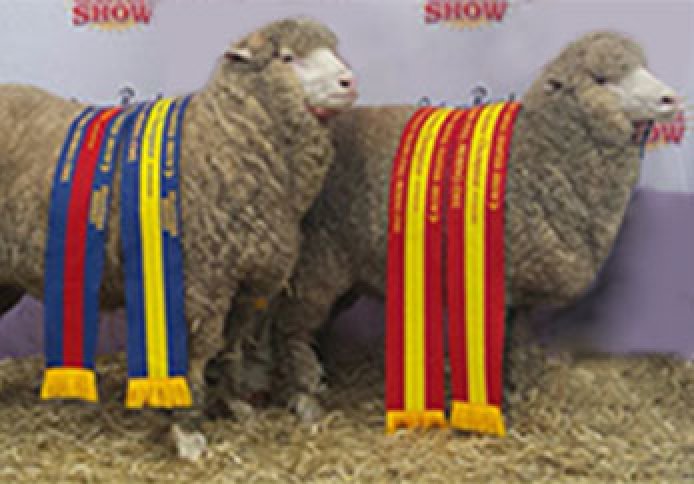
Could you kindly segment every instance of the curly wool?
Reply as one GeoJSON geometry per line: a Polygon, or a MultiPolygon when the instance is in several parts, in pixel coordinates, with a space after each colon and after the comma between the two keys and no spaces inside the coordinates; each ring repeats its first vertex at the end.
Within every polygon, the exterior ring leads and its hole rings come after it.
{"type": "MultiPolygon", "coordinates": [[[[269,297],[277,293],[288,278],[298,255],[299,221],[319,191],[333,155],[328,129],[306,110],[304,93],[290,66],[274,60],[281,46],[302,53],[319,46],[333,49],[337,40],[326,27],[308,20],[284,20],[269,25],[235,45],[253,50],[251,62],[236,63],[223,58],[207,85],[195,95],[184,117],[181,158],[181,181],[184,265],[186,269],[186,316],[191,328],[190,377],[197,403],[202,397],[204,365],[222,347],[224,322],[230,299],[242,286],[269,297]]],[[[0,156],[0,256],[0,285],[22,288],[35,297],[42,298],[47,220],[54,169],[68,126],[85,106],[59,98],[38,88],[15,85],[0,86],[0,156]]],[[[116,308],[124,304],[123,263],[120,250],[119,193],[116,189],[110,216],[102,290],[102,309],[116,308]]],[[[118,171],[114,187],[120,184],[118,171]]]]}
{"type": "MultiPolygon", "coordinates": [[[[620,107],[616,96],[598,88],[589,73],[599,71],[617,81],[637,66],[646,65],[641,48],[629,40],[609,32],[596,32],[571,44],[543,70],[524,97],[511,148],[506,205],[506,227],[507,289],[514,305],[569,304],[589,286],[612,247],[639,172],[639,147],[631,141],[633,128],[620,107]],[[550,81],[564,88],[549,94],[545,85],[550,81]]],[[[294,382],[293,391],[310,398],[321,389],[322,370],[311,347],[312,335],[329,317],[331,309],[340,296],[358,292],[383,296],[385,284],[389,177],[402,130],[416,108],[412,106],[355,108],[338,117],[332,126],[337,159],[326,179],[324,190],[302,224],[304,240],[296,270],[292,278],[291,291],[276,302],[270,317],[275,333],[275,359],[294,382]]]]}

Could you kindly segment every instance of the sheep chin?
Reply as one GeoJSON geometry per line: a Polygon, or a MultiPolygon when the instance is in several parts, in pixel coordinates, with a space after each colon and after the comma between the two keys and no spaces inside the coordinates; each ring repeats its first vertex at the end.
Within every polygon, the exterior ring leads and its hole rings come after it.
{"type": "Polygon", "coordinates": [[[319,121],[326,121],[332,118],[339,113],[339,110],[335,109],[318,106],[315,106],[307,104],[307,108],[309,112],[315,116],[319,121]]]}

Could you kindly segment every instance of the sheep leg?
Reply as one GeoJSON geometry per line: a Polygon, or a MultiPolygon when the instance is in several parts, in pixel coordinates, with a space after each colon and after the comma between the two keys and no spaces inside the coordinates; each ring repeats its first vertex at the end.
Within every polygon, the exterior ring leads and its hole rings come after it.
{"type": "Polygon", "coordinates": [[[243,419],[253,413],[252,405],[264,401],[270,390],[271,348],[265,316],[265,304],[268,299],[246,286],[242,286],[234,299],[231,310],[227,316],[225,334],[226,345],[223,353],[208,366],[207,377],[215,383],[215,392],[213,405],[219,403],[227,411],[238,419],[243,419]]]}
{"type": "Polygon", "coordinates": [[[300,261],[293,279],[293,294],[284,295],[274,313],[276,317],[273,334],[276,340],[274,346],[279,373],[286,372],[283,376],[290,388],[289,406],[305,422],[315,421],[324,413],[319,398],[325,387],[323,382],[324,370],[322,365],[318,360],[312,346],[315,331],[329,318],[333,304],[339,297],[350,289],[353,283],[346,255],[334,247],[330,242],[322,241],[312,244],[308,240],[301,253],[311,261],[300,261]]]}
{"type": "Polygon", "coordinates": [[[0,285],[0,317],[17,305],[24,295],[25,291],[19,287],[7,285],[0,285]]]}
{"type": "Polygon", "coordinates": [[[200,431],[206,397],[205,370],[208,363],[224,348],[224,321],[228,306],[228,294],[233,293],[233,288],[225,281],[215,281],[216,283],[201,285],[192,280],[186,287],[186,311],[190,326],[188,378],[193,399],[193,409],[174,412],[174,422],[170,431],[180,457],[190,460],[197,460],[203,455],[207,446],[206,439],[200,431]]]}

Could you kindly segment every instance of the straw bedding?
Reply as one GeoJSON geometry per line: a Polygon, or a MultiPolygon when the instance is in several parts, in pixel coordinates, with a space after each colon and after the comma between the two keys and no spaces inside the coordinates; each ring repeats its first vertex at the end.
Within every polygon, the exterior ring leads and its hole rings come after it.
{"type": "Polygon", "coordinates": [[[109,481],[154,482],[178,480],[188,482],[426,482],[593,481],[625,481],[694,482],[694,364],[664,357],[613,357],[551,353],[530,343],[516,331],[511,355],[513,388],[508,394],[510,434],[506,439],[469,436],[449,431],[400,433],[391,437],[383,436],[382,373],[380,346],[351,348],[352,362],[328,363],[332,385],[327,418],[312,426],[300,426],[289,412],[277,408],[263,410],[242,423],[221,419],[207,422],[203,427],[210,440],[209,452],[195,464],[175,459],[166,414],[129,412],[123,409],[121,388],[125,377],[123,358],[109,358],[100,362],[102,405],[40,403],[36,392],[41,372],[40,359],[0,361],[0,481],[109,481]]]}

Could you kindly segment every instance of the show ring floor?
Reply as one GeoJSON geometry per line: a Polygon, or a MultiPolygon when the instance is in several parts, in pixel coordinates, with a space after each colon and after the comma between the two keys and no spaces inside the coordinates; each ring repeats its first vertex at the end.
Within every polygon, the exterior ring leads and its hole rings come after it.
{"type": "Polygon", "coordinates": [[[562,482],[580,480],[595,482],[635,481],[694,482],[694,364],[664,357],[612,357],[548,352],[516,335],[511,356],[514,388],[507,396],[510,404],[508,437],[503,439],[465,435],[451,431],[401,432],[388,438],[383,431],[383,384],[382,353],[365,347],[352,352],[362,360],[329,367],[331,386],[327,417],[313,426],[300,425],[285,409],[264,410],[242,423],[226,420],[208,421],[203,428],[210,442],[208,453],[197,463],[178,460],[169,439],[169,418],[159,413],[126,411],[121,401],[125,379],[123,358],[109,358],[99,362],[101,405],[39,402],[37,393],[42,363],[38,358],[0,362],[0,481],[218,482],[488,482],[562,482]]]}

